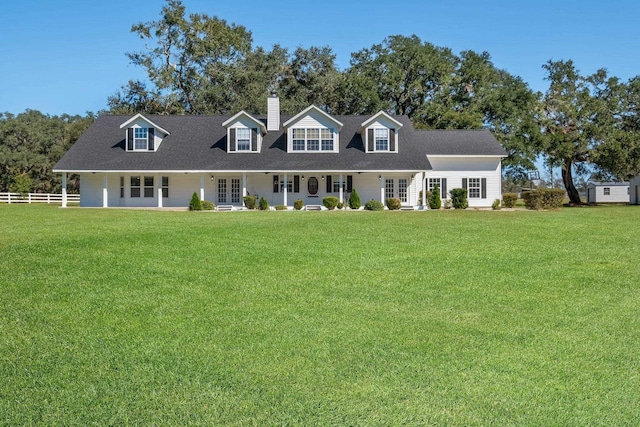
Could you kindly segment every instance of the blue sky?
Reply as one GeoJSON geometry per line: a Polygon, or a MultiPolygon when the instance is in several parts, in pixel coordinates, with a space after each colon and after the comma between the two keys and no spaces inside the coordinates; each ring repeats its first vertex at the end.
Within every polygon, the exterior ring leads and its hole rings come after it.
{"type": "MultiPolygon", "coordinates": [[[[276,42],[292,50],[299,46],[330,46],[337,56],[337,63],[342,69],[348,66],[351,53],[380,42],[388,35],[417,35],[423,40],[459,52],[463,50],[488,51],[497,66],[523,78],[533,89],[543,91],[546,87],[542,65],[550,59],[572,59],[584,74],[603,68],[625,80],[640,74],[640,26],[636,23],[640,12],[640,2],[627,0],[605,2],[586,0],[491,1],[451,0],[397,0],[392,2],[333,0],[309,2],[277,0],[264,1],[228,1],[182,0],[188,12],[209,14],[243,25],[252,32],[255,46],[269,48],[276,42]]],[[[20,113],[26,109],[36,109],[48,114],[81,114],[106,108],[106,99],[130,79],[144,78],[144,72],[128,63],[125,52],[144,49],[144,43],[129,30],[134,23],[157,20],[164,0],[120,0],[98,1],[74,0],[21,0],[6,2],[0,9],[0,112],[20,113]]]]}

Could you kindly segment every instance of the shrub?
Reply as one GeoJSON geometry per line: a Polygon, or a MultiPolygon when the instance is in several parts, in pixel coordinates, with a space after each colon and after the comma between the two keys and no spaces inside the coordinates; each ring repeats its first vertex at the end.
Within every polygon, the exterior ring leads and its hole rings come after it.
{"type": "Polygon", "coordinates": [[[275,208],[276,212],[277,211],[287,210],[287,206],[285,205],[276,205],[275,208]]]}
{"type": "Polygon", "coordinates": [[[339,202],[337,205],[337,209],[342,210],[344,208],[344,204],[343,202],[339,202]]]}
{"type": "Polygon", "coordinates": [[[518,194],[516,193],[503,193],[503,197],[502,202],[503,206],[507,208],[513,208],[515,205],[518,199],[518,194]]]}
{"type": "Polygon", "coordinates": [[[442,204],[440,195],[440,191],[439,186],[435,186],[433,190],[430,194],[428,198],[428,200],[429,208],[435,210],[440,209],[442,204]]]}
{"type": "Polygon", "coordinates": [[[401,202],[400,199],[396,198],[387,198],[386,201],[386,206],[387,206],[389,210],[399,210],[401,206],[401,202]]]}
{"type": "Polygon", "coordinates": [[[269,210],[269,204],[265,198],[263,197],[261,197],[259,201],[259,209],[262,210],[269,210]]]}
{"type": "Polygon", "coordinates": [[[384,210],[384,206],[381,201],[376,200],[372,199],[365,203],[364,208],[365,210],[376,211],[380,211],[384,210]]]}
{"type": "Polygon", "coordinates": [[[215,205],[213,202],[205,200],[204,199],[201,203],[202,210],[213,210],[215,209],[215,205]]]}
{"type": "Polygon", "coordinates": [[[522,193],[523,199],[525,203],[525,207],[532,210],[547,209],[557,209],[561,207],[565,196],[565,191],[560,189],[538,189],[536,190],[530,190],[522,193]]]}
{"type": "Polygon", "coordinates": [[[466,209],[468,206],[467,194],[467,190],[462,188],[455,188],[450,191],[452,204],[453,208],[458,209],[466,209]]]}
{"type": "Polygon", "coordinates": [[[299,199],[298,199],[294,201],[294,209],[297,210],[301,210],[304,205],[304,204],[303,200],[299,199]]]}
{"type": "Polygon", "coordinates": [[[451,199],[447,198],[444,203],[444,208],[447,209],[451,209],[452,207],[452,203],[451,199]]]}
{"type": "Polygon", "coordinates": [[[558,209],[562,206],[565,196],[565,190],[560,189],[556,189],[550,188],[552,189],[546,189],[542,190],[543,192],[543,207],[546,209],[558,209]]]}
{"type": "Polygon", "coordinates": [[[197,193],[195,191],[192,196],[191,200],[189,204],[189,210],[192,211],[197,211],[202,210],[202,203],[197,193]]]}
{"type": "Polygon", "coordinates": [[[326,208],[330,210],[334,210],[336,207],[339,201],[338,197],[332,196],[328,196],[323,198],[323,204],[326,208]]]}
{"type": "Polygon", "coordinates": [[[360,198],[356,190],[357,189],[353,189],[350,195],[349,199],[348,204],[350,208],[355,210],[359,209],[362,205],[360,198]]]}
{"type": "Polygon", "coordinates": [[[501,208],[501,203],[500,199],[495,199],[492,205],[492,209],[495,210],[500,210],[501,208]]]}
{"type": "Polygon", "coordinates": [[[243,197],[244,204],[246,208],[251,210],[256,209],[256,203],[257,201],[256,196],[248,195],[243,197]]]}

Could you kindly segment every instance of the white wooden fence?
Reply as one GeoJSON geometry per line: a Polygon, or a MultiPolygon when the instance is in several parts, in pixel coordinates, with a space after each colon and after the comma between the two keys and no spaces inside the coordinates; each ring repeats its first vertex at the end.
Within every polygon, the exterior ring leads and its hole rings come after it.
{"type": "MultiPolygon", "coordinates": [[[[25,194],[0,192],[0,203],[50,203],[62,203],[62,194],[40,193],[31,193],[25,194]]],[[[77,194],[67,194],[67,203],[79,203],[81,197],[77,194]]]]}

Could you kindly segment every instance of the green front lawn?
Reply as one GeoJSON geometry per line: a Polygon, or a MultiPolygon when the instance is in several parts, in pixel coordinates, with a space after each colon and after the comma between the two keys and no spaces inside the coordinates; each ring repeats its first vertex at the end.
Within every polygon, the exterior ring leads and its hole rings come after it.
{"type": "Polygon", "coordinates": [[[640,425],[640,264],[638,260],[640,207],[624,206],[565,209],[557,212],[503,211],[377,212],[283,212],[207,213],[85,209],[29,205],[0,205],[0,425],[362,425],[446,425],[601,426],[640,425]]]}

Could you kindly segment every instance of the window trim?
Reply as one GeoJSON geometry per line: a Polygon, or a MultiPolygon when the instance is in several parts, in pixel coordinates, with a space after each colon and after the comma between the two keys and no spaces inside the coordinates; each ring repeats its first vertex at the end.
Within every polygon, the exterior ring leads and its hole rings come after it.
{"type": "Polygon", "coordinates": [[[302,153],[325,153],[336,152],[336,134],[333,128],[317,126],[311,126],[309,127],[292,127],[288,134],[291,142],[289,146],[290,150],[289,152],[302,153]],[[311,131],[317,132],[317,134],[310,136],[311,131]],[[318,148],[310,149],[311,144],[318,148]],[[303,135],[300,134],[301,131],[303,135]]]}
{"type": "Polygon", "coordinates": [[[377,125],[368,127],[365,132],[366,140],[365,148],[367,153],[397,153],[397,128],[389,127],[379,124],[377,125]],[[378,133],[385,130],[387,135],[386,142],[386,149],[378,148],[378,133]]]}

